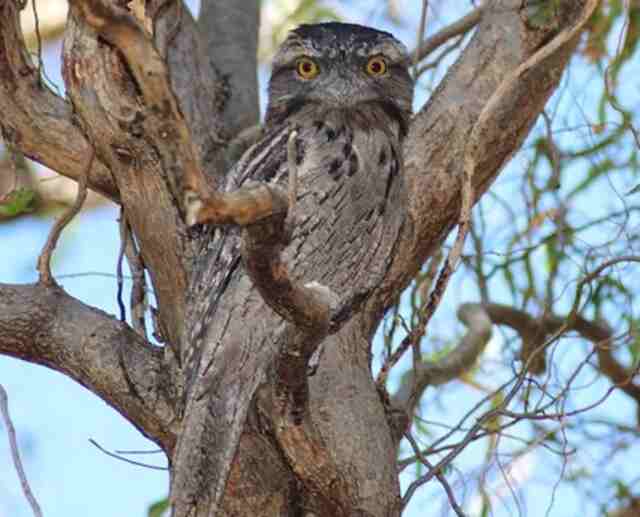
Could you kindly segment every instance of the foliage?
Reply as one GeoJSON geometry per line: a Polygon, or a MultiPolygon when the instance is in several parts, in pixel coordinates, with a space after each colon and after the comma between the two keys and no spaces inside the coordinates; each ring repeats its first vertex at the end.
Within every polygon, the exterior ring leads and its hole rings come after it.
{"type": "Polygon", "coordinates": [[[36,196],[33,190],[26,188],[19,188],[6,193],[0,200],[0,216],[5,217],[14,217],[34,210],[34,204],[36,196]]]}
{"type": "Polygon", "coordinates": [[[148,517],[162,517],[169,514],[168,513],[170,503],[168,498],[164,498],[152,504],[149,508],[148,513],[148,517]]]}

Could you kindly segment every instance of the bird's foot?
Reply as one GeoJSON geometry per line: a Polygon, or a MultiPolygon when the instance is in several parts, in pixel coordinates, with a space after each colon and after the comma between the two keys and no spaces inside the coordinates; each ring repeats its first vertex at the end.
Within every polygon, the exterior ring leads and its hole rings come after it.
{"type": "Polygon", "coordinates": [[[199,194],[192,190],[186,190],[184,193],[184,198],[185,220],[186,224],[190,227],[198,223],[198,217],[199,213],[203,206],[203,202],[199,194]]]}

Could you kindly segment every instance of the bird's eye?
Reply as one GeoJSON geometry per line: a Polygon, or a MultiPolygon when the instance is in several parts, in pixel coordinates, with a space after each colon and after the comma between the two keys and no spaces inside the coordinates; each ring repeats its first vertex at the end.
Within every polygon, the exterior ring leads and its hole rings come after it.
{"type": "Polygon", "coordinates": [[[372,56],[368,61],[366,67],[366,72],[371,76],[377,77],[385,74],[387,70],[387,63],[385,59],[381,56],[372,56]]]}
{"type": "Polygon", "coordinates": [[[318,66],[316,62],[311,59],[306,57],[302,57],[296,61],[296,69],[297,73],[302,79],[309,80],[314,78],[318,75],[320,71],[318,66]]]}

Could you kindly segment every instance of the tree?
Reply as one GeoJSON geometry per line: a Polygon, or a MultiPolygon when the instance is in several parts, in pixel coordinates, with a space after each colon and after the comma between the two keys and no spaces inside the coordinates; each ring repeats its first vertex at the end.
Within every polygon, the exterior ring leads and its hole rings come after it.
{"type": "MultiPolygon", "coordinates": [[[[290,515],[305,511],[319,515],[396,515],[418,487],[436,477],[447,487],[443,469],[452,458],[446,456],[401,497],[395,464],[399,441],[404,434],[415,449],[413,461],[431,463],[407,431],[425,388],[462,375],[475,361],[489,338],[491,323],[511,325],[522,336],[524,365],[510,388],[451,451],[456,453],[480,434],[500,430],[500,417],[523,418],[506,407],[531,381],[528,373],[544,372],[544,352],[553,337],[571,328],[597,343],[609,339],[611,331],[579,315],[581,289],[613,262],[602,263],[582,280],[568,316],[558,317],[551,311],[535,319],[520,310],[491,303],[487,295],[481,305],[465,306],[460,314],[470,329],[466,338],[443,361],[416,362],[393,397],[385,393],[387,373],[405,353],[415,349],[461,254],[472,205],[484,196],[506,162],[521,145],[560,80],[580,34],[598,6],[598,1],[553,1],[541,7],[511,0],[489,2],[421,44],[415,52],[416,60],[477,25],[476,32],[429,101],[414,117],[404,149],[408,205],[399,207],[409,218],[388,271],[375,293],[344,312],[350,315],[321,342],[322,356],[315,374],[306,378],[307,356],[302,364],[278,360],[291,355],[292,349],[264,350],[267,358],[280,366],[259,390],[235,394],[233,411],[249,411],[237,443],[223,447],[209,422],[201,442],[193,444],[206,458],[207,469],[195,470],[174,455],[184,432],[184,409],[190,404],[184,371],[184,351],[199,329],[220,329],[220,313],[214,312],[216,297],[233,293],[210,291],[217,258],[207,250],[214,233],[186,229],[182,204],[184,183],[203,172],[212,191],[221,190],[225,173],[251,139],[246,130],[258,122],[255,70],[257,6],[206,2],[197,23],[178,2],[147,2],[143,11],[97,0],[74,0],[66,29],[63,68],[69,101],[48,91],[25,49],[17,20],[18,4],[4,0],[0,56],[3,139],[15,149],[81,183],[122,205],[124,248],[137,281],[132,301],[132,327],[73,299],[56,285],[47,263],[56,238],[55,232],[39,264],[40,281],[33,285],[0,287],[0,352],[60,370],[101,396],[172,458],[174,515],[187,515],[193,504],[198,514],[290,515]],[[433,296],[415,312],[415,325],[390,353],[376,382],[372,378],[370,360],[371,338],[385,313],[415,277],[423,290],[434,279],[433,296]],[[292,421],[271,396],[275,386],[292,378],[309,386],[309,399],[302,423],[292,421]],[[146,269],[158,301],[156,333],[166,346],[154,347],[146,337],[140,303],[146,269]],[[446,235],[459,222],[458,236],[436,281],[434,259],[423,274],[422,265],[443,252],[446,235]]],[[[221,334],[229,350],[249,340],[265,340],[268,333],[238,321],[221,334]]],[[[636,388],[604,347],[596,347],[605,374],[635,396],[636,388]]],[[[217,393],[206,393],[201,412],[191,416],[189,426],[203,426],[217,393]]],[[[268,269],[250,273],[253,282],[269,282],[268,269]]],[[[231,416],[223,412],[210,417],[222,427],[231,416]]],[[[300,318],[293,315],[288,323],[300,331],[300,318]]],[[[207,351],[216,344],[205,340],[198,347],[207,351]]],[[[547,140],[547,156],[553,157],[552,142],[547,140]]],[[[528,416],[545,415],[543,406],[528,416]]]]}

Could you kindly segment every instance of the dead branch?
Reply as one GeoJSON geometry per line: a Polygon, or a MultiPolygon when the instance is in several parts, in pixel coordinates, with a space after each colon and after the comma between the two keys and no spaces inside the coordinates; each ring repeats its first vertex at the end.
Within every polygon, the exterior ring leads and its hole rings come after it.
{"type": "Polygon", "coordinates": [[[640,386],[632,381],[636,373],[632,370],[628,370],[614,358],[611,344],[614,338],[612,330],[604,322],[594,322],[580,316],[568,317],[563,317],[551,314],[543,314],[540,318],[535,318],[523,311],[515,308],[498,304],[486,303],[475,306],[480,310],[484,310],[493,323],[511,327],[520,335],[523,341],[532,339],[532,329],[535,340],[527,347],[531,350],[535,350],[536,354],[545,354],[543,345],[549,335],[558,332],[561,328],[565,331],[574,331],[594,344],[598,361],[598,369],[626,394],[640,404],[640,386]]]}
{"type": "Polygon", "coordinates": [[[32,510],[35,517],[42,517],[42,511],[29,485],[23,465],[21,460],[16,437],[16,432],[10,416],[8,404],[8,396],[4,387],[0,383],[0,413],[7,431],[13,463],[19,478],[23,492],[32,510]]]}
{"type": "Polygon", "coordinates": [[[172,379],[177,373],[164,361],[162,350],[155,348],[143,340],[127,325],[99,310],[86,305],[70,296],[57,286],[0,284],[0,353],[52,368],[72,378],[100,397],[120,412],[139,429],[167,451],[172,449],[176,441],[177,423],[174,402],[178,396],[177,389],[172,379]]]}
{"type": "Polygon", "coordinates": [[[468,328],[467,332],[455,349],[440,360],[435,362],[428,361],[418,363],[415,367],[404,379],[398,390],[392,398],[393,406],[403,408],[410,417],[413,415],[416,406],[427,387],[440,385],[457,378],[473,366],[491,338],[491,320],[483,309],[474,304],[462,304],[458,311],[458,317],[468,328]]]}
{"type": "Polygon", "coordinates": [[[146,309],[147,291],[144,262],[140,252],[137,247],[132,231],[124,213],[122,213],[121,230],[121,239],[123,239],[123,250],[127,258],[128,265],[132,275],[133,284],[130,296],[130,306],[132,326],[137,333],[146,340],[147,336],[145,317],[146,309]]]}
{"type": "Polygon", "coordinates": [[[202,199],[199,194],[189,190],[185,193],[186,221],[190,226],[197,224],[212,224],[216,225],[233,224],[240,226],[245,226],[259,222],[264,219],[274,216],[286,214],[288,207],[288,199],[280,187],[259,183],[250,183],[233,192],[225,193],[214,193],[210,197],[202,199]]]}
{"type": "Polygon", "coordinates": [[[476,26],[479,22],[483,13],[483,7],[481,6],[474,9],[466,15],[457,21],[445,27],[432,36],[421,42],[418,47],[412,52],[411,57],[413,63],[418,63],[439,47],[451,39],[465,34],[476,26]]]}
{"type": "MultiPolygon", "coordinates": [[[[19,2],[1,0],[0,12],[3,21],[0,28],[0,111],[3,115],[0,124],[4,141],[12,145],[26,156],[70,178],[77,180],[85,174],[86,157],[91,151],[91,145],[73,121],[73,110],[71,104],[53,93],[40,80],[40,72],[33,64],[25,45],[19,19],[19,2]]],[[[88,177],[88,187],[114,200],[118,199],[118,192],[110,172],[99,160],[95,160],[88,177]]]]}
{"type": "Polygon", "coordinates": [[[87,182],[88,174],[92,167],[95,156],[95,150],[92,146],[90,157],[85,172],[79,179],[77,196],[73,204],[54,224],[52,228],[38,260],[37,269],[39,273],[39,281],[45,285],[55,285],[55,281],[52,276],[50,262],[61,233],[69,223],[80,211],[87,195],[87,182]]]}

